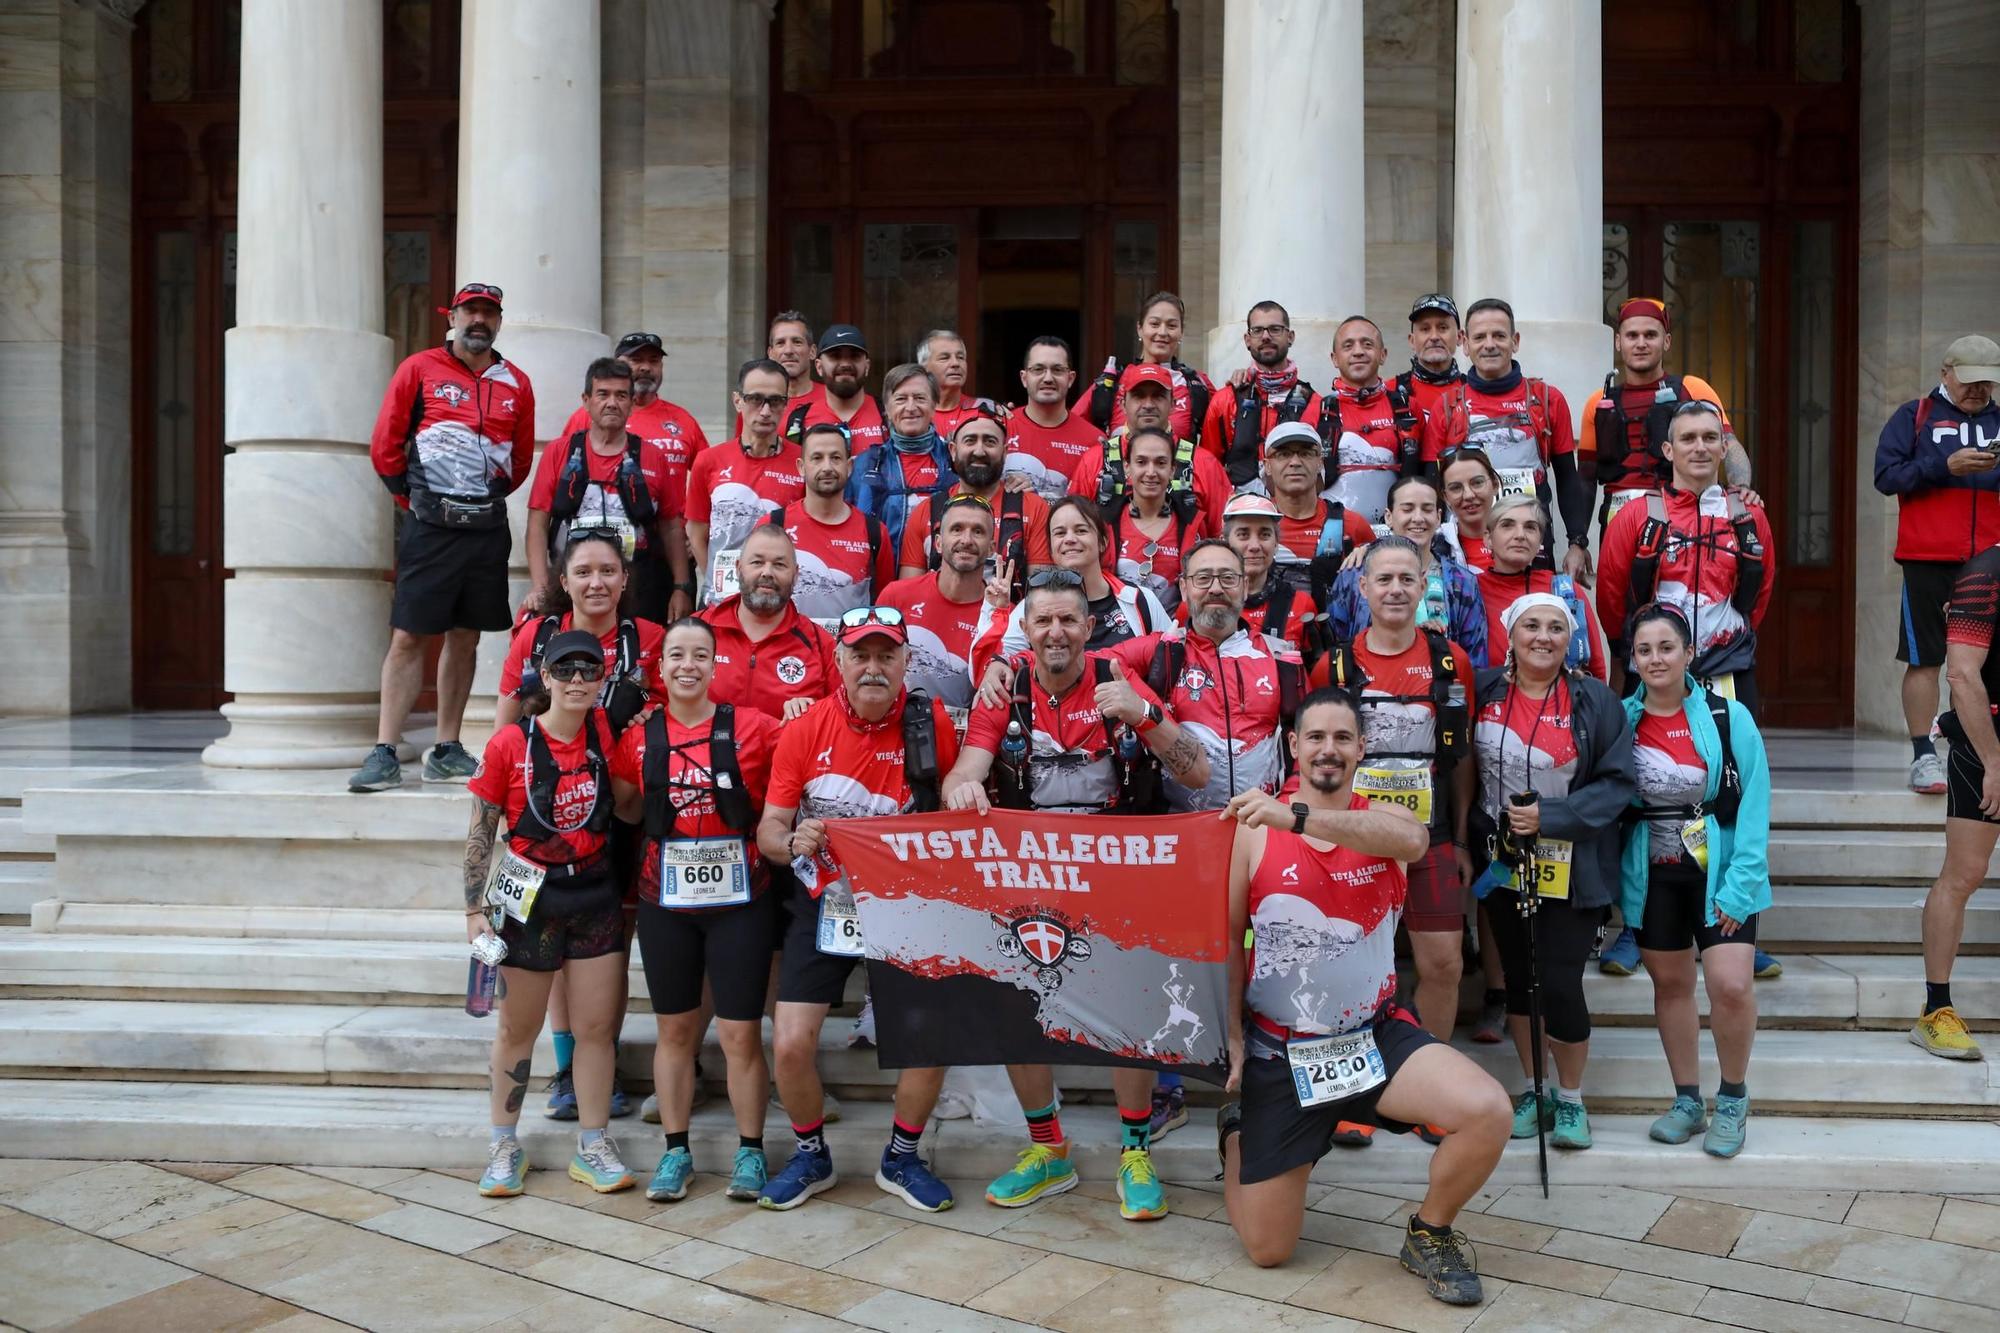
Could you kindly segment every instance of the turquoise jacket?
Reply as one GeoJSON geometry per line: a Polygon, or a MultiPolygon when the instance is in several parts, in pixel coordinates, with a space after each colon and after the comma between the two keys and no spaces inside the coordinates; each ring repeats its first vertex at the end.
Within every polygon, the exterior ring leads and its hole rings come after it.
{"type": "MultiPolygon", "coordinates": [[[[1753,719],[1742,705],[1732,700],[1727,705],[1733,750],[1742,786],[1741,804],[1733,827],[1723,827],[1713,814],[1706,816],[1708,856],[1705,924],[1715,925],[1721,912],[1740,922],[1769,907],[1772,899],[1767,861],[1771,788],[1764,743],[1753,719]]],[[[1635,926],[1643,922],[1650,868],[1650,825],[1641,819],[1627,825],[1621,863],[1621,906],[1626,923],[1635,926]]],[[[1719,732],[1710,713],[1706,692],[1690,676],[1684,710],[1694,743],[1709,772],[1704,801],[1715,799],[1722,771],[1719,732]]],[[[1622,700],[1625,712],[1635,730],[1644,705],[1639,694],[1622,700]]],[[[1643,799],[1635,796],[1633,806],[1643,805],[1643,799]]]]}

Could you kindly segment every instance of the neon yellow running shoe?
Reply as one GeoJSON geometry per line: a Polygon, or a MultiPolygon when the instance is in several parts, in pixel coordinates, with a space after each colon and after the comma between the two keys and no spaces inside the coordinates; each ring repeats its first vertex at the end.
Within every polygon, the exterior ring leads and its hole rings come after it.
{"type": "Polygon", "coordinates": [[[1983,1057],[1980,1048],[1971,1037],[1967,1026],[1951,1006],[1943,1006],[1921,1016],[1909,1031],[1909,1040],[1932,1054],[1942,1058],[1958,1060],[1977,1060],[1983,1057]]]}
{"type": "Polygon", "coordinates": [[[1067,1155],[1067,1145],[1060,1149],[1042,1143],[1031,1143],[1019,1156],[1014,1168],[995,1179],[987,1189],[985,1196],[988,1203],[1007,1208],[1023,1207],[1043,1197],[1071,1190],[1079,1182],[1075,1170],[1067,1155]]]}

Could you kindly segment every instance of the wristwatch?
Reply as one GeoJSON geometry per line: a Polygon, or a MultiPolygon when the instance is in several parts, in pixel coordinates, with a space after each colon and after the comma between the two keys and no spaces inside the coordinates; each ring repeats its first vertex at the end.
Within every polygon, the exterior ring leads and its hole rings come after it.
{"type": "Polygon", "coordinates": [[[1294,816],[1294,821],[1292,830],[1295,835],[1304,835],[1306,827],[1306,821],[1311,808],[1303,802],[1295,802],[1290,806],[1294,816]]]}
{"type": "Polygon", "coordinates": [[[696,583],[691,579],[684,581],[678,581],[673,584],[673,590],[685,593],[692,596],[696,589],[696,583]]]}

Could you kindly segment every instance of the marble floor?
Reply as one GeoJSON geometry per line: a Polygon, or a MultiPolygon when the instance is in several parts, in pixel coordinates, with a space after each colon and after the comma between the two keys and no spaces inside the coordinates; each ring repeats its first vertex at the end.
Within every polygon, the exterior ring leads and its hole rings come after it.
{"type": "Polygon", "coordinates": [[[934,1217],[916,1214],[863,1179],[846,1181],[794,1213],[775,1214],[725,1200],[717,1177],[701,1176],[685,1202],[655,1206],[637,1192],[601,1197],[553,1172],[532,1173],[523,1199],[481,1200],[467,1171],[0,1160],[0,1324],[28,1329],[561,1329],[811,1330],[1187,1329],[1638,1330],[1725,1327],[1834,1333],[1895,1327],[1961,1331],[2000,1328],[2000,1196],[1560,1186],[1550,1202],[1531,1187],[1489,1188],[1462,1218],[1485,1276],[1486,1303],[1458,1310],[1431,1301],[1393,1259],[1411,1196],[1394,1188],[1314,1187],[1300,1252],[1275,1270],[1250,1266],[1227,1228],[1219,1191],[1169,1186],[1173,1215],[1151,1225],[1121,1222],[1101,1181],[1018,1212],[981,1203],[978,1181],[954,1181],[962,1206],[934,1217]]]}

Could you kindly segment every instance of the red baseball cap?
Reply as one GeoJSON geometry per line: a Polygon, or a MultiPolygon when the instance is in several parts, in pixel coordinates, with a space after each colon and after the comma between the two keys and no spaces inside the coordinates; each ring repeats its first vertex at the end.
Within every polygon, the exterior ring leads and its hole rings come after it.
{"type": "Polygon", "coordinates": [[[902,613],[896,608],[884,606],[867,606],[850,609],[841,616],[836,634],[836,643],[852,645],[867,637],[878,635],[890,638],[896,644],[907,644],[908,636],[902,613]]]}
{"type": "Polygon", "coordinates": [[[502,289],[495,285],[470,281],[458,289],[448,306],[439,308],[440,313],[449,313],[458,306],[472,300],[482,300],[490,302],[498,308],[502,308],[502,289]]]}
{"type": "Polygon", "coordinates": [[[1137,363],[1127,367],[1121,377],[1121,392],[1128,392],[1136,385],[1142,383],[1156,383],[1171,395],[1173,388],[1172,374],[1167,366],[1155,363],[1137,363]]]}

